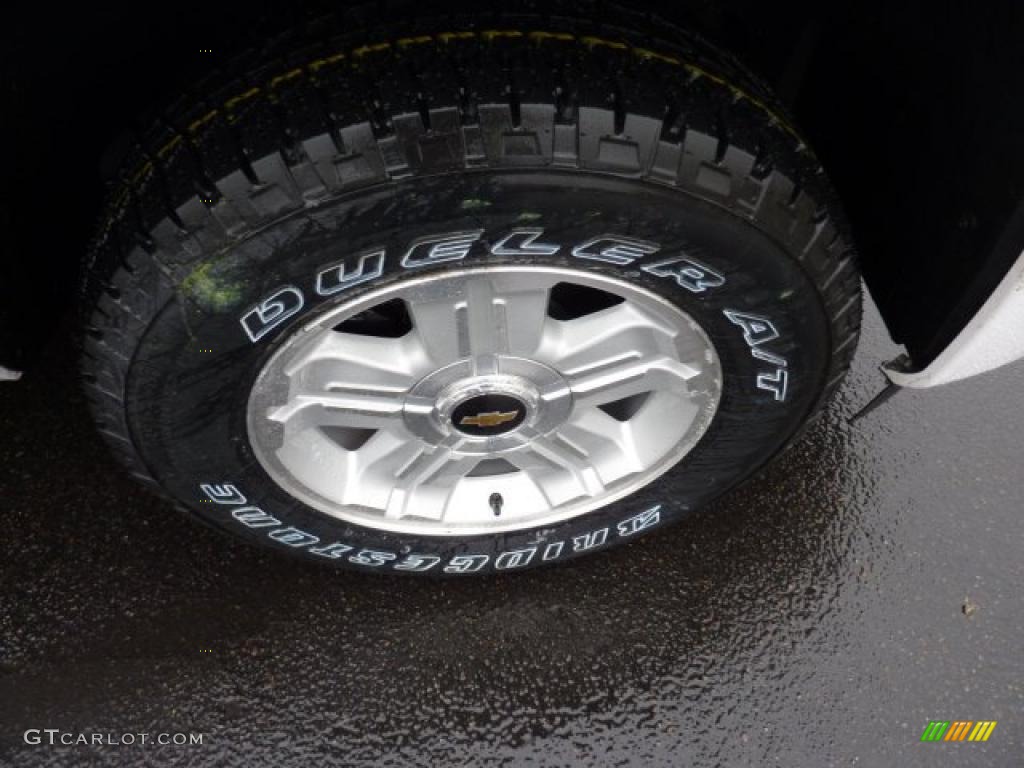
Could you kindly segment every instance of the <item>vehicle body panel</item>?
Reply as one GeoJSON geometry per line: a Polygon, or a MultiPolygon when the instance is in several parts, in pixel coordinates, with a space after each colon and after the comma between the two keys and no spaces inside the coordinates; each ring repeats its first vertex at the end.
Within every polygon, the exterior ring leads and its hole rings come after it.
{"type": "Polygon", "coordinates": [[[896,364],[887,366],[883,369],[890,380],[901,387],[928,388],[964,379],[996,368],[1024,357],[1024,259],[1023,252],[1015,264],[986,302],[951,343],[923,370],[905,370],[896,364]]]}

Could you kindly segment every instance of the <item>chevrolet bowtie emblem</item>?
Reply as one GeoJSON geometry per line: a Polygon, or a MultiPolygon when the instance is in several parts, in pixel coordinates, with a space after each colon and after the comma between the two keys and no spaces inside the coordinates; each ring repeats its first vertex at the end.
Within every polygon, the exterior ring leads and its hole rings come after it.
{"type": "Polygon", "coordinates": [[[515,411],[503,412],[496,411],[490,412],[480,413],[476,415],[463,417],[460,421],[460,426],[491,427],[497,426],[513,420],[518,416],[519,412],[515,411]]]}

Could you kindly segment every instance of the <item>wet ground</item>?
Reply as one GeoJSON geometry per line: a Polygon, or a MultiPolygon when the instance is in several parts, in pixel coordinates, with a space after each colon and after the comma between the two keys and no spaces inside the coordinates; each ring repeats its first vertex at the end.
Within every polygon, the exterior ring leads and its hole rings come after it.
{"type": "Polygon", "coordinates": [[[90,428],[57,343],[44,364],[19,384],[0,387],[0,484],[4,522],[0,539],[0,765],[49,765],[388,766],[392,765],[887,766],[1021,766],[1024,737],[1024,364],[930,393],[904,393],[852,429],[844,419],[869,399],[882,381],[875,366],[894,352],[870,309],[857,367],[824,418],[782,461],[702,513],[633,545],[564,567],[499,579],[445,583],[392,580],[323,570],[254,550],[185,520],[136,486],[113,466],[90,428]],[[201,732],[202,746],[54,746],[25,744],[23,734],[29,728],[79,733],[201,732]],[[930,719],[998,721],[987,743],[920,743],[920,735],[930,719]]]}

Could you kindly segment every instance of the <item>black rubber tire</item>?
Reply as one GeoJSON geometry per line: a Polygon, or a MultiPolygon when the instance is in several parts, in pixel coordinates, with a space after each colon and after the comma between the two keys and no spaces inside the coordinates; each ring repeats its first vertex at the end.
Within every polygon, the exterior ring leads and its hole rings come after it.
{"type": "MultiPolygon", "coordinates": [[[[382,572],[451,575],[533,567],[609,547],[703,505],[753,472],[793,439],[843,378],[854,352],[860,324],[860,280],[840,209],[816,160],[767,91],[725,55],[677,31],[621,11],[617,27],[553,16],[443,17],[410,22],[410,27],[331,36],[341,22],[327,20],[306,30],[314,41],[287,36],[275,49],[201,89],[206,101],[178,104],[124,161],[123,182],[112,197],[88,262],[83,367],[95,419],[117,455],[133,473],[206,522],[255,542],[318,561],[382,572]],[[485,232],[457,267],[496,263],[486,244],[526,221],[564,248],[547,262],[610,273],[661,294],[697,319],[716,346],[725,372],[722,400],[713,424],[696,448],[670,472],[628,498],[556,526],[489,537],[413,539],[341,522],[288,497],[253,458],[245,427],[245,403],[258,370],[291,328],[374,287],[406,276],[399,250],[417,237],[467,229],[485,232]],[[332,298],[316,296],[313,278],[319,270],[384,242],[389,252],[381,275],[332,298]],[[658,243],[658,253],[625,265],[571,258],[571,245],[610,233],[658,243]],[[239,322],[286,285],[303,294],[302,308],[281,322],[254,326],[239,322]],[[671,266],[645,271],[645,266],[684,254],[723,278],[709,287],[671,266]]],[[[453,267],[448,263],[412,267],[416,274],[453,267]]]]}

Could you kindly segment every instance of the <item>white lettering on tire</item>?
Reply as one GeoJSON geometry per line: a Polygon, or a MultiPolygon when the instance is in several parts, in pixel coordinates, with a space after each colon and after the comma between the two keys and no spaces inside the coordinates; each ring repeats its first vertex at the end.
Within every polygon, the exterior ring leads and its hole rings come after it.
{"type": "Polygon", "coordinates": [[[319,296],[330,296],[355,286],[377,278],[383,273],[385,254],[385,249],[378,249],[359,255],[356,267],[352,270],[347,269],[344,260],[324,268],[316,274],[315,290],[319,296]]]}
{"type": "MultiPolygon", "coordinates": [[[[380,277],[384,273],[387,251],[384,246],[377,246],[354,256],[345,258],[318,270],[313,279],[313,293],[320,298],[329,297],[380,277]]],[[[250,308],[240,317],[241,327],[252,343],[257,342],[303,309],[306,297],[300,288],[290,284],[278,289],[250,308]]],[[[476,229],[420,238],[410,244],[399,264],[408,269],[465,259],[483,236],[484,230],[476,229]]],[[[571,247],[573,257],[625,266],[660,250],[660,244],[620,235],[606,234],[571,247]]],[[[701,293],[724,284],[725,278],[714,270],[688,257],[677,256],[641,267],[645,271],[656,276],[673,278],[680,286],[694,293],[701,293]]],[[[545,230],[539,227],[513,228],[487,247],[492,256],[551,256],[561,251],[562,245],[541,241],[545,230]]]]}
{"type": "Polygon", "coordinates": [[[464,259],[483,233],[482,229],[451,233],[444,235],[424,238],[414,241],[401,261],[401,265],[406,268],[423,266],[464,259]]]}
{"type": "Polygon", "coordinates": [[[723,313],[730,322],[741,328],[744,340],[750,349],[752,357],[769,363],[775,367],[769,371],[761,370],[756,373],[755,380],[756,387],[771,393],[776,401],[781,402],[785,401],[788,387],[788,363],[786,359],[761,347],[764,343],[778,339],[780,335],[774,324],[766,317],[729,309],[724,309],[723,313]]]}
{"type": "Polygon", "coordinates": [[[281,525],[281,521],[265,512],[260,508],[252,506],[248,506],[231,511],[234,518],[248,527],[253,528],[275,527],[281,525]]]}
{"type": "Polygon", "coordinates": [[[690,258],[682,256],[678,256],[641,266],[642,271],[661,277],[674,277],[678,285],[693,293],[698,294],[725,284],[725,277],[714,270],[690,258]]]}
{"type": "Polygon", "coordinates": [[[494,566],[496,570],[509,570],[524,567],[529,564],[536,552],[536,547],[535,547],[504,552],[496,558],[494,566]]]}
{"type": "Polygon", "coordinates": [[[661,506],[660,504],[641,513],[620,522],[616,526],[619,537],[628,537],[648,528],[652,527],[660,522],[661,506]]]}
{"type": "MultiPolygon", "coordinates": [[[[338,541],[322,545],[318,536],[294,526],[288,525],[255,505],[231,508],[231,518],[251,529],[266,529],[267,536],[273,542],[296,549],[305,548],[310,554],[332,560],[346,559],[353,564],[376,569],[387,568],[402,572],[426,572],[445,562],[442,556],[417,553],[400,554],[383,550],[357,547],[338,541]]],[[[602,548],[614,537],[627,538],[660,523],[662,506],[659,504],[622,520],[613,526],[607,526],[573,536],[570,549],[566,547],[567,540],[548,541],[541,550],[541,562],[558,561],[568,551],[579,553],[602,548]]],[[[494,570],[513,570],[530,565],[540,548],[535,545],[504,551],[493,557],[494,570]]],[[[474,573],[483,570],[492,559],[488,554],[468,553],[451,556],[443,566],[443,572],[454,574],[474,573]]],[[[233,489],[232,498],[245,498],[235,482],[215,483],[203,483],[199,487],[212,501],[214,496],[222,496],[225,489],[233,489]]]]}
{"type": "Polygon", "coordinates": [[[444,571],[448,573],[470,573],[479,571],[486,565],[489,559],[489,555],[457,555],[450,559],[448,565],[445,566],[444,571]]]}
{"type": "Polygon", "coordinates": [[[308,546],[319,542],[319,538],[311,534],[305,532],[293,527],[287,527],[278,529],[269,533],[269,537],[275,541],[293,547],[299,547],[308,546]]]}
{"type": "Polygon", "coordinates": [[[787,371],[783,368],[779,368],[772,372],[763,372],[758,374],[756,380],[757,387],[772,393],[776,401],[784,401],[787,393],[788,375],[787,371]]]}
{"type": "Polygon", "coordinates": [[[246,497],[240,493],[234,485],[230,484],[221,485],[211,484],[201,484],[200,488],[210,501],[217,504],[226,505],[235,505],[246,504],[246,497]]]}
{"type": "Polygon", "coordinates": [[[349,562],[354,564],[375,567],[379,567],[384,565],[388,562],[397,559],[397,555],[390,552],[366,549],[363,549],[348,558],[349,562]]]}
{"type": "Polygon", "coordinates": [[[542,560],[547,561],[557,559],[561,555],[564,544],[561,540],[556,542],[553,542],[546,545],[542,555],[542,560]]]}
{"type": "Polygon", "coordinates": [[[604,545],[608,536],[609,528],[602,528],[602,529],[578,536],[573,538],[573,552],[580,552],[586,551],[600,547],[604,545]]]}
{"type": "Polygon", "coordinates": [[[441,560],[440,556],[415,554],[410,553],[400,562],[394,565],[395,570],[415,572],[424,572],[429,570],[439,563],[441,560]]]}
{"type": "Polygon", "coordinates": [[[604,235],[585,242],[573,248],[571,253],[574,257],[605,262],[617,265],[628,265],[640,258],[657,252],[661,247],[656,243],[613,235],[604,235]]]}
{"type": "Polygon", "coordinates": [[[339,542],[335,542],[327,546],[311,548],[309,551],[313,554],[330,559],[341,559],[347,553],[353,550],[353,547],[339,542]]]}
{"type": "Polygon", "coordinates": [[[779,333],[771,321],[761,316],[740,312],[735,310],[725,309],[723,313],[729,321],[741,328],[745,341],[752,349],[764,343],[779,338],[779,333]]]}
{"type": "Polygon", "coordinates": [[[562,246],[555,244],[539,243],[535,241],[543,234],[544,230],[539,228],[523,228],[514,230],[491,245],[489,250],[492,255],[507,256],[551,256],[558,252],[562,246]]]}
{"type": "Polygon", "coordinates": [[[299,312],[305,304],[302,290],[290,285],[279,289],[258,304],[247,311],[240,320],[243,329],[250,339],[254,343],[265,336],[271,331],[299,312]]]}

